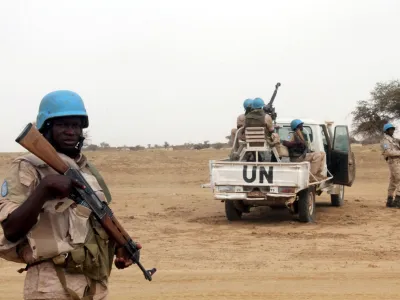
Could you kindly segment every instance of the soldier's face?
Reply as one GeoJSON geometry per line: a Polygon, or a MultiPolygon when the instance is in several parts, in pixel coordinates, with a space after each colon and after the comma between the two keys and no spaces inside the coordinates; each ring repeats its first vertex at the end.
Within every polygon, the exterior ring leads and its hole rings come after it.
{"type": "Polygon", "coordinates": [[[68,151],[75,149],[75,148],[79,141],[82,133],[82,120],[78,117],[65,117],[61,118],[58,118],[53,121],[52,132],[54,142],[55,142],[60,150],[68,151]]]}
{"type": "Polygon", "coordinates": [[[387,130],[388,135],[393,136],[395,129],[393,128],[391,128],[387,130]]]}

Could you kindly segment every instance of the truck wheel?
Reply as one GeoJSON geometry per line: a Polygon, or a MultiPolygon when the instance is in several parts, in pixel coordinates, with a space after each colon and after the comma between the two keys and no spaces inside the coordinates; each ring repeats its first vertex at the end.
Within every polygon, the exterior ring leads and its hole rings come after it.
{"type": "Polygon", "coordinates": [[[236,221],[241,219],[242,213],[242,212],[235,207],[235,205],[234,201],[230,200],[226,200],[225,203],[225,210],[226,216],[229,221],[236,221]]]}
{"type": "Polygon", "coordinates": [[[315,187],[311,186],[310,187],[300,192],[299,193],[298,205],[299,219],[302,222],[313,222],[315,219],[316,214],[315,212],[316,208],[315,199],[315,187]]]}
{"type": "Polygon", "coordinates": [[[340,185],[340,189],[339,194],[331,194],[331,205],[334,206],[338,207],[343,206],[344,202],[344,186],[342,185],[340,185]]]}

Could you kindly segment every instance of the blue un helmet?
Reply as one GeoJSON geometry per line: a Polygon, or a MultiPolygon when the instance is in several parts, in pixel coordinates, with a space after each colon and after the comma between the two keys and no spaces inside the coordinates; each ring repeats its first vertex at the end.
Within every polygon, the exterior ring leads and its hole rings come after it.
{"type": "Polygon", "coordinates": [[[253,101],[252,108],[255,109],[259,109],[263,108],[265,104],[263,100],[260,98],[255,98],[253,101]]]}
{"type": "Polygon", "coordinates": [[[45,95],[41,102],[39,107],[39,111],[36,122],[36,126],[39,131],[44,127],[47,121],[53,118],[58,117],[74,116],[78,116],[82,117],[83,122],[82,127],[86,129],[89,125],[88,115],[85,108],[82,98],[76,93],[68,90],[58,90],[45,95]]]}
{"type": "Polygon", "coordinates": [[[395,129],[394,125],[390,124],[392,123],[388,123],[384,125],[383,130],[385,132],[389,129],[393,128],[394,129],[395,129]]]}
{"type": "Polygon", "coordinates": [[[295,131],[299,125],[304,124],[304,122],[298,119],[294,119],[296,120],[292,120],[290,125],[292,130],[295,131]]]}
{"type": "Polygon", "coordinates": [[[251,99],[246,99],[243,104],[244,109],[246,110],[246,109],[251,107],[253,100],[251,99]]]}

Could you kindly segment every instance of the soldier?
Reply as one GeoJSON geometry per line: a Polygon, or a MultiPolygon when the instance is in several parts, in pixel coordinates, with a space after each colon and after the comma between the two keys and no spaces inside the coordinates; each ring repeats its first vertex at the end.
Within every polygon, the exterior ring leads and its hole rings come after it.
{"type": "Polygon", "coordinates": [[[264,101],[260,98],[255,98],[253,101],[252,105],[252,109],[245,117],[245,127],[265,127],[267,136],[270,137],[273,132],[274,132],[275,128],[271,116],[265,113],[263,109],[264,105],[265,107],[264,101]]]}
{"type": "Polygon", "coordinates": [[[388,207],[395,207],[400,208],[400,141],[393,136],[395,128],[391,123],[385,124],[383,129],[384,133],[383,139],[381,140],[381,144],[382,154],[388,164],[390,173],[390,180],[388,190],[388,195],[386,205],[388,207]],[[395,199],[393,201],[393,195],[396,191],[395,199]]]}
{"type": "MultiPolygon", "coordinates": [[[[266,114],[263,108],[265,105],[264,101],[260,98],[254,98],[252,105],[252,109],[245,117],[245,123],[244,128],[251,127],[265,127],[265,138],[270,147],[277,146],[280,142],[279,135],[274,133],[275,127],[272,119],[270,115],[266,114]]],[[[259,156],[260,161],[264,161],[264,154],[260,154],[260,158],[259,156]]],[[[250,159],[254,159],[254,157],[250,159]]]]}
{"type": "MultiPolygon", "coordinates": [[[[310,171],[317,179],[322,180],[328,178],[322,174],[326,160],[326,156],[325,152],[310,152],[306,141],[303,134],[303,123],[300,119],[296,119],[291,121],[291,129],[295,132],[291,136],[289,141],[283,140],[282,144],[288,148],[290,157],[293,162],[310,161],[310,171]]],[[[315,181],[315,179],[310,175],[310,181],[315,181]]]]}
{"type": "MultiPolygon", "coordinates": [[[[115,243],[109,239],[105,231],[90,213],[90,209],[76,204],[69,197],[73,187],[82,187],[80,183],[58,173],[33,154],[27,154],[14,160],[1,188],[0,207],[0,220],[3,230],[0,230],[0,257],[10,261],[27,264],[26,268],[18,272],[27,271],[24,288],[24,299],[106,299],[108,294],[108,279],[112,266],[112,261],[115,255],[114,265],[121,270],[132,265],[132,260],[128,259],[125,251],[121,248],[116,249],[115,243]]],[[[49,93],[41,100],[36,125],[38,129],[57,151],[60,157],[71,167],[78,168],[101,200],[111,202],[111,197],[102,177],[81,152],[83,137],[82,131],[89,126],[88,117],[81,97],[74,92],[62,90],[49,93]]]]}
{"type": "Polygon", "coordinates": [[[243,105],[245,112],[244,114],[240,114],[237,118],[237,127],[232,129],[231,132],[231,136],[230,141],[231,145],[233,145],[237,130],[242,127],[244,126],[245,120],[245,115],[250,112],[252,108],[251,107],[253,100],[251,99],[246,99],[243,103],[243,105]]]}

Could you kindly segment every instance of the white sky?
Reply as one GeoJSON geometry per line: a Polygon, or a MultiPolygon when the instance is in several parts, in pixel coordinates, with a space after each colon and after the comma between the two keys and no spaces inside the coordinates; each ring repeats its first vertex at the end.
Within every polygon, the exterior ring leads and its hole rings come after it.
{"type": "Polygon", "coordinates": [[[35,120],[41,98],[49,92],[58,89],[70,89],[80,94],[84,100],[90,117],[90,132],[93,143],[109,142],[112,146],[163,143],[177,144],[186,142],[223,141],[235,124],[237,115],[242,113],[242,100],[259,96],[268,102],[277,81],[282,83],[275,102],[279,117],[295,117],[333,120],[338,124],[351,124],[350,113],[359,99],[366,99],[376,82],[399,78],[400,66],[399,18],[400,2],[395,0],[357,1],[344,0],[228,1],[219,0],[185,1],[71,0],[67,1],[41,0],[30,1],[2,0],[0,4],[0,70],[1,136],[0,151],[18,151],[23,149],[14,140],[27,123],[35,120]]]}

